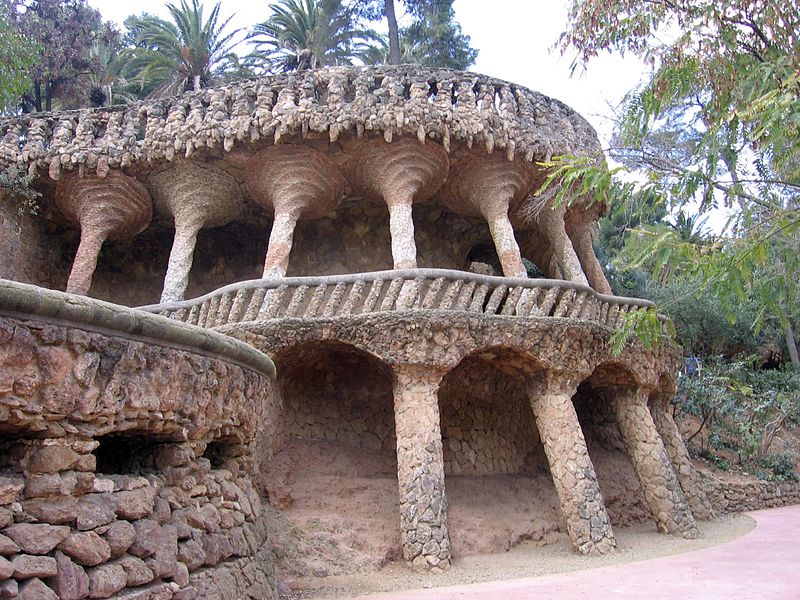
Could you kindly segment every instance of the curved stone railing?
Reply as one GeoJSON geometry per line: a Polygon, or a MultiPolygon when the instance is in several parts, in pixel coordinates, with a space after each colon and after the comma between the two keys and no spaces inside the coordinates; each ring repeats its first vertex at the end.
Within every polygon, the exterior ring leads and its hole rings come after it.
{"type": "Polygon", "coordinates": [[[125,106],[25,115],[0,121],[0,166],[16,164],[30,171],[40,168],[57,180],[62,169],[90,170],[103,175],[111,168],[125,167],[137,163],[170,160],[179,155],[190,156],[200,148],[221,148],[228,152],[237,142],[254,142],[262,138],[277,142],[283,137],[321,133],[334,142],[344,132],[361,136],[370,131],[391,141],[394,134],[436,139],[449,151],[451,140],[484,146],[490,152],[497,146],[511,159],[517,154],[529,161],[546,159],[559,154],[601,154],[594,130],[581,116],[557,100],[504,81],[472,73],[408,66],[338,67],[240,81],[166,99],[149,100],[125,106]]]}
{"type": "Polygon", "coordinates": [[[275,367],[269,357],[247,344],[216,332],[167,319],[155,314],[77,295],[46,289],[31,285],[0,279],[0,316],[33,320],[59,325],[66,325],[84,330],[176,349],[223,360],[271,378],[275,378],[275,367]]]}
{"type": "Polygon", "coordinates": [[[144,306],[140,310],[152,312],[180,321],[206,328],[245,322],[292,318],[313,319],[377,313],[434,310],[528,318],[551,317],[592,321],[612,329],[620,328],[626,313],[654,306],[650,301],[599,294],[585,285],[561,280],[539,279],[516,279],[437,269],[411,269],[344,275],[251,280],[229,285],[195,299],[175,303],[144,306]]]}

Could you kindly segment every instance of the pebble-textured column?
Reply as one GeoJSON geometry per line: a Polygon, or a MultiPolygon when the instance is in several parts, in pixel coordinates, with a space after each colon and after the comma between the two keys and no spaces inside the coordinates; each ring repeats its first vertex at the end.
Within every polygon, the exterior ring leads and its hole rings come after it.
{"type": "Polygon", "coordinates": [[[175,233],[160,303],[173,302],[183,300],[188,283],[197,236],[201,228],[221,226],[234,220],[243,211],[243,200],[240,187],[233,178],[224,172],[187,162],[183,162],[150,176],[148,185],[153,194],[157,210],[174,218],[175,233]]]}
{"type": "Polygon", "coordinates": [[[689,503],[693,516],[698,519],[703,520],[714,518],[714,512],[700,481],[690,457],[682,436],[673,418],[669,400],[672,394],[665,392],[654,392],[650,398],[650,410],[655,426],[663,441],[667,453],[671,461],[681,487],[689,503]]]}
{"type": "Polygon", "coordinates": [[[542,206],[531,215],[531,220],[540,238],[545,241],[552,254],[552,259],[562,278],[566,280],[589,285],[587,279],[572,243],[566,232],[564,223],[565,207],[555,208],[551,206],[542,206]]]}
{"type": "Polygon", "coordinates": [[[88,294],[101,246],[106,239],[122,239],[136,235],[147,227],[152,217],[152,201],[146,188],[137,180],[112,170],[106,177],[91,176],[79,177],[73,176],[60,180],[56,189],[55,200],[58,207],[68,220],[80,225],[81,233],[80,243],[76,254],[66,288],[67,293],[88,294]]]}
{"type": "Polygon", "coordinates": [[[608,390],[614,409],[618,425],[627,451],[641,485],[647,503],[659,530],[663,532],[678,533],[687,538],[695,538],[698,534],[694,519],[685,496],[681,488],[661,438],[658,433],[647,405],[647,392],[644,388],[621,387],[608,390]]]}
{"type": "Polygon", "coordinates": [[[447,512],[439,409],[438,404],[438,387],[443,373],[423,367],[413,366],[397,366],[395,370],[394,394],[401,529],[404,558],[416,568],[448,568],[450,563],[450,541],[447,526],[447,512]]]}
{"type": "Polygon", "coordinates": [[[514,204],[520,202],[529,191],[532,184],[531,173],[531,166],[509,160],[501,153],[492,153],[463,159],[452,167],[443,191],[443,201],[452,211],[471,216],[483,216],[488,224],[504,274],[508,277],[527,277],[512,225],[509,219],[509,208],[514,204]]]}
{"type": "Polygon", "coordinates": [[[603,206],[598,203],[587,208],[581,205],[568,207],[564,217],[566,232],[570,239],[583,271],[591,287],[598,292],[605,294],[613,294],[612,289],[595,254],[593,246],[593,231],[596,231],[596,222],[604,212],[603,206]]]}
{"type": "Polygon", "coordinates": [[[582,554],[605,554],[616,549],[616,542],[586,443],[572,400],[578,382],[567,374],[550,373],[531,376],[529,386],[530,402],[560,502],[570,538],[576,550],[582,554]]]}
{"type": "Polygon", "coordinates": [[[365,143],[351,161],[354,180],[359,187],[369,197],[381,199],[388,205],[393,260],[395,269],[417,268],[412,205],[427,200],[437,192],[447,177],[449,163],[446,151],[441,145],[431,141],[422,144],[414,138],[401,138],[389,143],[380,138],[365,143]]]}
{"type": "Polygon", "coordinates": [[[344,194],[346,183],[337,166],[320,152],[310,147],[298,144],[277,144],[269,147],[255,155],[247,164],[246,183],[250,194],[262,207],[274,211],[274,221],[269,241],[263,273],[264,278],[284,277],[287,273],[294,232],[298,219],[320,218],[331,212],[344,194]]]}

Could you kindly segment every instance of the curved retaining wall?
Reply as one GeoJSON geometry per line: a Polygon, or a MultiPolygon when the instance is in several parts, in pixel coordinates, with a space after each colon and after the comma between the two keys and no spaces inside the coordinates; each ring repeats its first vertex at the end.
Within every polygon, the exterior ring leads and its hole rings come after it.
{"type": "Polygon", "coordinates": [[[0,597],[81,599],[110,597],[175,599],[215,597],[269,598],[274,596],[260,496],[256,486],[252,446],[269,433],[273,365],[265,355],[236,340],[130,309],[4,281],[0,293],[0,597]]]}

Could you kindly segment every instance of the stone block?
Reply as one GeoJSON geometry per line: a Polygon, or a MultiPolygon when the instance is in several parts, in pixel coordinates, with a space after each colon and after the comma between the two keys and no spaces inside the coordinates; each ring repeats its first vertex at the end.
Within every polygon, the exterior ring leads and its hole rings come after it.
{"type": "Polygon", "coordinates": [[[48,586],[38,578],[35,578],[26,582],[20,586],[18,595],[15,600],[59,600],[58,595],[48,586]]]}
{"type": "Polygon", "coordinates": [[[58,549],[66,554],[75,561],[84,566],[95,566],[107,561],[111,558],[111,551],[109,543],[93,531],[86,531],[84,532],[72,532],[58,545],[58,549]]]}
{"type": "Polygon", "coordinates": [[[11,562],[14,568],[14,578],[19,579],[28,579],[36,577],[51,577],[57,575],[57,564],[54,558],[47,556],[39,556],[20,554],[13,558],[11,562]]]}
{"type": "Polygon", "coordinates": [[[0,556],[6,556],[15,554],[20,551],[20,547],[12,540],[8,537],[0,533],[0,556]]]}
{"type": "Polygon", "coordinates": [[[126,573],[123,567],[118,564],[107,564],[93,568],[88,571],[88,575],[90,580],[90,598],[108,598],[125,588],[127,579],[126,573]]]}
{"type": "Polygon", "coordinates": [[[110,547],[112,559],[120,556],[127,551],[134,542],[136,538],[136,529],[129,521],[116,521],[110,525],[104,535],[105,539],[110,547]]]}
{"type": "Polygon", "coordinates": [[[9,526],[5,530],[5,534],[17,544],[22,552],[29,554],[46,554],[53,550],[69,533],[69,527],[63,526],[54,526],[47,524],[36,524],[20,523],[9,526]]]}
{"type": "Polygon", "coordinates": [[[81,600],[89,596],[90,590],[90,583],[89,578],[84,569],[80,566],[74,563],[70,558],[58,550],[55,554],[58,572],[55,577],[51,578],[50,583],[53,588],[56,592],[61,600],[81,600]]]}
{"type": "Polygon", "coordinates": [[[90,530],[110,523],[115,520],[117,506],[113,495],[108,493],[101,494],[89,494],[80,499],[77,506],[76,513],[76,525],[79,530],[84,531],[90,530]]]}
{"type": "Polygon", "coordinates": [[[134,520],[143,519],[151,514],[154,509],[154,501],[156,493],[156,489],[149,486],[130,490],[115,492],[114,497],[116,505],[116,515],[120,518],[130,520],[134,520]]]}
{"type": "Polygon", "coordinates": [[[39,448],[33,452],[28,461],[27,470],[31,473],[56,473],[74,468],[81,456],[71,448],[61,445],[50,445],[39,448]]]}
{"type": "Polygon", "coordinates": [[[154,580],[155,577],[153,572],[145,563],[142,559],[132,556],[124,556],[117,562],[124,568],[127,579],[126,587],[133,587],[147,584],[154,580]]]}

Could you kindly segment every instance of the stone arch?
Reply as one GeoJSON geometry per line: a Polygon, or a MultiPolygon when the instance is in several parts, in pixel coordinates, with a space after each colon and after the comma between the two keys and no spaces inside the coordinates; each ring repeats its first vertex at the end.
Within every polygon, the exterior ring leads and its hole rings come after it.
{"type": "Polygon", "coordinates": [[[542,370],[542,366],[530,353],[503,345],[479,348],[468,354],[444,376],[438,390],[445,477],[447,487],[449,531],[454,554],[505,551],[521,541],[553,542],[564,527],[558,499],[529,401],[527,377],[542,370]]]}
{"type": "Polygon", "coordinates": [[[376,567],[400,555],[401,546],[397,520],[398,509],[396,445],[392,393],[394,376],[385,362],[354,345],[336,341],[312,341],[285,348],[274,356],[278,374],[276,389],[281,405],[278,447],[267,468],[267,492],[271,503],[280,507],[287,530],[278,534],[275,541],[285,546],[286,563],[277,565],[291,573],[312,572],[314,559],[321,558],[329,574],[376,567]],[[287,558],[295,554],[304,558],[298,562],[295,555],[290,564],[287,558]]]}

